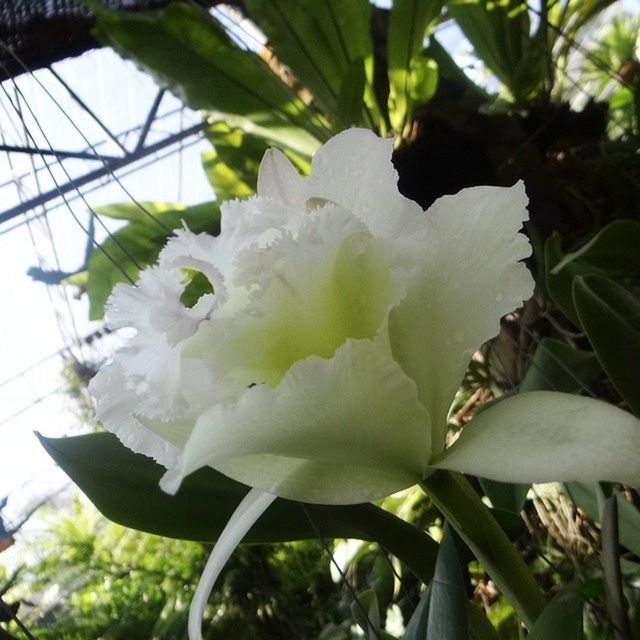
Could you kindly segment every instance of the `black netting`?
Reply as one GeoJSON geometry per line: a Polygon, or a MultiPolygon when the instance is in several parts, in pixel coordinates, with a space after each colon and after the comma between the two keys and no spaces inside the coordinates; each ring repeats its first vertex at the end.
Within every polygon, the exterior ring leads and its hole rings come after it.
{"type": "MultiPolygon", "coordinates": [[[[27,67],[31,70],[46,66],[61,59],[77,55],[100,45],[90,34],[95,21],[94,15],[77,0],[0,0],[0,80],[19,75],[26,70],[16,59],[12,53],[27,67]]],[[[170,0],[100,0],[104,5],[114,9],[141,10],[166,6],[170,0]]]]}

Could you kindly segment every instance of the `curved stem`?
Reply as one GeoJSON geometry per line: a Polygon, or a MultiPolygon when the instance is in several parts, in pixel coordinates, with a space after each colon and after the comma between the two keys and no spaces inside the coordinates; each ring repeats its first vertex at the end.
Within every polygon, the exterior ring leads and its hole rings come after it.
{"type": "Polygon", "coordinates": [[[197,587],[190,607],[188,625],[189,640],[202,640],[202,620],[205,607],[216,580],[233,552],[252,526],[276,498],[276,496],[254,488],[250,490],[238,506],[220,535],[209,557],[197,587]]]}
{"type": "Polygon", "coordinates": [[[509,600],[519,616],[530,629],[545,605],[545,600],[531,572],[516,549],[467,480],[461,474],[438,470],[421,482],[421,486],[461,537],[487,571],[493,580],[509,600]]]}

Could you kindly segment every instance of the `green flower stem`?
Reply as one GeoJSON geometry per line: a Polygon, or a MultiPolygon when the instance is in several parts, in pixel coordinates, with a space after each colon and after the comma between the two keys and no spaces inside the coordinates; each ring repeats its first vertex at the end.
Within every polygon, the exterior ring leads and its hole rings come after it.
{"type": "Polygon", "coordinates": [[[530,628],[545,606],[545,599],[536,582],[533,575],[511,542],[467,480],[461,474],[438,470],[421,482],[423,489],[465,542],[510,602],[522,620],[530,628]]]}

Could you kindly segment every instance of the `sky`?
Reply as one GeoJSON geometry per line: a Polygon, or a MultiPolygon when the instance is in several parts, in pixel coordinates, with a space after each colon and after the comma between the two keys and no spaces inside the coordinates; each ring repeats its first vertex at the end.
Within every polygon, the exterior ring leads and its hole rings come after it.
{"type": "MultiPolygon", "coordinates": [[[[9,521],[19,518],[40,497],[54,491],[67,478],[60,472],[51,474],[54,465],[35,438],[34,430],[53,436],[74,434],[87,427],[80,424],[69,397],[54,391],[62,385],[60,350],[98,329],[101,324],[89,321],[86,295],[77,300],[74,289],[62,291],[31,280],[26,270],[40,264],[50,269],[75,270],[83,264],[86,234],[60,198],[50,204],[47,223],[41,218],[26,224],[23,215],[0,225],[0,261],[3,277],[0,281],[1,318],[0,329],[0,497],[10,495],[5,515],[9,521]]],[[[106,48],[54,65],[54,69],[114,133],[142,123],[158,91],[153,81],[106,48]]],[[[42,148],[47,148],[40,126],[55,149],[82,150],[88,145],[63,114],[63,108],[93,145],[107,136],[69,96],[65,88],[45,69],[34,73],[62,106],[61,110],[31,76],[25,75],[17,79],[21,106],[29,132],[42,148]]],[[[212,193],[200,165],[200,152],[210,147],[202,140],[174,155],[122,178],[122,183],[137,200],[195,203],[212,199],[212,193]]],[[[15,153],[0,155],[0,186],[0,202],[2,211],[39,192],[31,174],[31,159],[15,153]]],[[[159,121],[149,134],[148,142],[199,121],[197,114],[180,110],[181,104],[167,92],[160,103],[159,114],[171,114],[159,121]]],[[[118,185],[113,183],[86,194],[87,205],[73,192],[69,193],[70,208],[86,228],[89,207],[130,200],[118,185]]],[[[24,144],[25,133],[8,97],[0,91],[0,128],[6,144],[24,144]]],[[[66,164],[73,177],[101,165],[84,161],[72,161],[66,164]]],[[[100,359],[105,351],[88,347],[72,350],[78,358],[100,359]]],[[[44,169],[38,173],[42,192],[54,187],[53,181],[44,169]]],[[[16,106],[15,87],[10,81],[3,84],[16,106]]],[[[100,152],[118,154],[115,144],[100,145],[100,152]]],[[[54,174],[59,185],[68,179],[56,166],[54,174]]],[[[129,136],[125,145],[132,149],[136,137],[129,136]]],[[[106,232],[98,227],[97,238],[105,238],[106,232]]],[[[36,165],[43,166],[42,159],[35,157],[36,165]]],[[[97,187],[90,183],[84,191],[97,187]]],[[[120,176],[132,168],[120,170],[120,176]]],[[[113,221],[104,220],[113,229],[113,221]]]]}

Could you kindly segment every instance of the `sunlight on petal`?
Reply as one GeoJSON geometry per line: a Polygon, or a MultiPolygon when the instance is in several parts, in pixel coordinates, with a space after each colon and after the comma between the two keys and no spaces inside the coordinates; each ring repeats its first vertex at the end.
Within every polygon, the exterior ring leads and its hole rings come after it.
{"type": "Polygon", "coordinates": [[[521,260],[530,254],[531,248],[527,238],[519,232],[527,215],[527,200],[523,184],[519,183],[510,188],[492,187],[477,187],[466,189],[453,196],[446,196],[436,201],[424,215],[423,246],[419,259],[423,264],[403,303],[391,312],[390,331],[394,355],[409,376],[416,381],[423,404],[429,409],[435,430],[434,450],[444,447],[447,414],[471,357],[481,344],[499,333],[499,321],[502,316],[518,307],[531,296],[534,283],[531,275],[521,260]]]}

